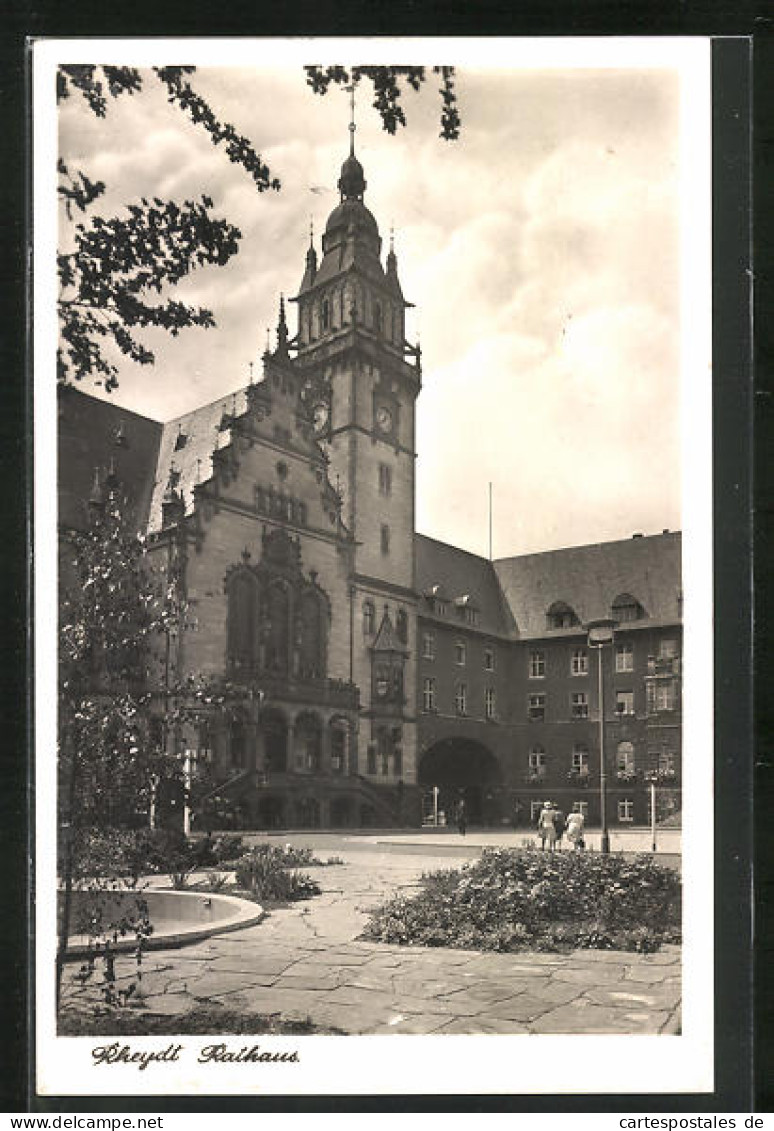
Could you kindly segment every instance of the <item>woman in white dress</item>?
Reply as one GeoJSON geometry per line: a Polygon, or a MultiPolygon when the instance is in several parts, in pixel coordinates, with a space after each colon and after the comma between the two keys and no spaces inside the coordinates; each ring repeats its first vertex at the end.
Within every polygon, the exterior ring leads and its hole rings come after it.
{"type": "Polygon", "coordinates": [[[585,821],[583,815],[576,806],[567,818],[566,825],[567,838],[576,850],[581,850],[584,846],[583,832],[585,821]]]}

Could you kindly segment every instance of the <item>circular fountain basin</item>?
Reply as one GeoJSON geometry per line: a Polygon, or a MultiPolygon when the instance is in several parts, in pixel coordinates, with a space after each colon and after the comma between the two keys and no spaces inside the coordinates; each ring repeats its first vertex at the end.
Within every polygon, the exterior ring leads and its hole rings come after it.
{"type": "MultiPolygon", "coordinates": [[[[103,892],[96,895],[82,891],[73,891],[71,919],[73,933],[68,944],[67,957],[81,957],[94,950],[94,936],[86,933],[86,922],[98,909],[101,926],[100,939],[112,933],[112,927],[126,917],[136,916],[138,897],[146,902],[153,932],[145,941],[145,948],[176,947],[202,940],[213,935],[241,929],[258,923],[264,916],[263,908],[258,904],[229,895],[196,891],[178,891],[170,889],[126,890],[103,892]]],[[[130,932],[110,945],[114,952],[134,950],[137,945],[136,937],[130,932]]],[[[60,915],[63,903],[63,893],[59,891],[58,900],[60,915]]]]}

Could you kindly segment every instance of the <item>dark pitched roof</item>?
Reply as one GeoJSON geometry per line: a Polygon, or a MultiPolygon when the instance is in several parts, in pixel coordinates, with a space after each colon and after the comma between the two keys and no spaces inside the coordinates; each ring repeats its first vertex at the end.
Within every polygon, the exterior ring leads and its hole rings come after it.
{"type": "MultiPolygon", "coordinates": [[[[511,619],[504,603],[493,564],[486,559],[418,533],[414,540],[415,552],[416,586],[422,598],[420,608],[422,615],[432,615],[431,606],[424,595],[430,593],[435,586],[440,586],[442,595],[452,603],[458,599],[469,597],[468,603],[479,611],[478,626],[482,631],[500,635],[509,634],[512,629],[511,619]]],[[[443,619],[448,623],[449,616],[443,619]]]]}
{"type": "Polygon", "coordinates": [[[193,510],[194,488],[197,482],[205,483],[211,476],[213,469],[212,452],[231,443],[231,429],[220,425],[227,424],[232,415],[241,416],[247,409],[246,388],[211,402],[164,424],[154,468],[154,483],[148,519],[148,529],[152,532],[158,531],[162,524],[162,504],[172,468],[178,473],[176,490],[181,493],[187,514],[193,510]]]}
{"type": "Polygon", "coordinates": [[[118,490],[126,501],[125,512],[133,528],[140,530],[146,528],[162,427],[160,423],[120,407],[113,402],[99,399],[70,386],[59,389],[58,397],[58,454],[59,522],[62,527],[82,530],[88,522],[88,502],[94,480],[95,469],[100,469],[102,481],[112,464],[118,480],[118,490]]]}
{"type": "Polygon", "coordinates": [[[546,612],[555,603],[564,602],[574,610],[582,624],[611,615],[611,607],[616,597],[627,594],[636,599],[644,609],[643,624],[674,624],[680,620],[681,578],[681,533],[667,532],[658,535],[568,548],[497,560],[493,565],[521,637],[546,636],[546,612]]]}

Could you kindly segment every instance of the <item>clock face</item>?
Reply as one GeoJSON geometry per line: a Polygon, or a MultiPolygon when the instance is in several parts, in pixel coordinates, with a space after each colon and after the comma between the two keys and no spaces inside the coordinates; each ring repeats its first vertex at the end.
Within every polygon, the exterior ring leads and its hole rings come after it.
{"type": "Polygon", "coordinates": [[[315,404],[312,414],[315,430],[319,432],[323,430],[328,424],[329,411],[328,406],[325,402],[319,402],[315,404]]]}
{"type": "Polygon", "coordinates": [[[376,409],[376,423],[379,431],[386,434],[390,432],[392,428],[393,420],[392,414],[390,410],[387,406],[381,405],[376,409]]]}

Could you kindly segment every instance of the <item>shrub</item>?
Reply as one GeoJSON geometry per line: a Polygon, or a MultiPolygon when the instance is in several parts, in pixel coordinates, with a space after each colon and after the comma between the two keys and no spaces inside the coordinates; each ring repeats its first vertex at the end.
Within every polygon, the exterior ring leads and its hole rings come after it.
{"type": "Polygon", "coordinates": [[[680,940],[681,888],[679,877],[646,855],[629,860],[620,855],[524,852],[499,849],[485,851],[480,859],[459,869],[442,870],[422,877],[423,890],[415,896],[398,895],[374,911],[364,933],[367,938],[392,943],[478,948],[486,950],[609,948],[646,952],[658,949],[662,942],[680,940]]]}
{"type": "Polygon", "coordinates": [[[284,849],[262,844],[240,858],[235,865],[237,884],[259,899],[283,901],[292,901],[311,897],[321,893],[319,885],[306,874],[290,870],[288,863],[288,854],[284,849]]]}
{"type": "Polygon", "coordinates": [[[243,837],[237,834],[223,833],[214,838],[211,842],[212,862],[217,865],[235,861],[244,854],[245,850],[243,837]]]}

